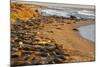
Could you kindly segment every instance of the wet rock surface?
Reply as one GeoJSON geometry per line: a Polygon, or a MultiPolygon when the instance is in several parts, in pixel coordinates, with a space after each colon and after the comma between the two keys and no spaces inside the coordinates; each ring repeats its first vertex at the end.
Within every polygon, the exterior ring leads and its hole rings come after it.
{"type": "Polygon", "coordinates": [[[28,65],[32,65],[47,64],[63,63],[67,62],[67,59],[69,62],[69,58],[67,58],[71,56],[70,55],[65,53],[64,49],[62,48],[64,47],[58,44],[54,41],[51,40],[53,39],[46,38],[48,39],[44,39],[37,35],[41,32],[36,31],[41,28],[38,27],[41,27],[41,22],[39,21],[44,21],[46,20],[37,19],[39,20],[33,19],[31,19],[25,22],[18,19],[17,19],[15,24],[12,24],[11,27],[11,65],[14,66],[28,65]]]}

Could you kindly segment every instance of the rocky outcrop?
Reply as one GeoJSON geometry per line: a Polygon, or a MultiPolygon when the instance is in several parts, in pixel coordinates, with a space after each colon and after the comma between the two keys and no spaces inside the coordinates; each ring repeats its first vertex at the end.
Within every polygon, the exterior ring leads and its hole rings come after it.
{"type": "Polygon", "coordinates": [[[11,6],[11,23],[13,23],[17,20],[15,19],[19,19],[25,21],[30,19],[28,18],[38,18],[36,17],[40,16],[40,14],[38,10],[35,6],[32,8],[27,5],[23,4],[12,3],[11,6]]]}

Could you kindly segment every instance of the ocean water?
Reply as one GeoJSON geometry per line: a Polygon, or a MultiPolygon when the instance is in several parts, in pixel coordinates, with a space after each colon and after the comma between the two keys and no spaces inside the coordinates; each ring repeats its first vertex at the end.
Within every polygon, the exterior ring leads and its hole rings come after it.
{"type": "Polygon", "coordinates": [[[79,9],[75,9],[67,8],[65,9],[61,10],[63,9],[59,10],[60,9],[56,10],[58,9],[41,9],[41,12],[43,16],[58,16],[68,18],[72,15],[76,17],[78,19],[84,18],[85,19],[95,19],[95,12],[92,10],[88,10],[82,9],[84,10],[79,9]]]}
{"type": "Polygon", "coordinates": [[[95,24],[91,24],[93,25],[83,26],[79,28],[78,28],[81,35],[82,36],[87,39],[92,41],[95,42],[95,24]]]}
{"type": "Polygon", "coordinates": [[[42,15],[45,16],[59,16],[66,17],[70,17],[70,13],[64,11],[56,10],[48,9],[44,9],[42,10],[41,11],[42,15]]]}

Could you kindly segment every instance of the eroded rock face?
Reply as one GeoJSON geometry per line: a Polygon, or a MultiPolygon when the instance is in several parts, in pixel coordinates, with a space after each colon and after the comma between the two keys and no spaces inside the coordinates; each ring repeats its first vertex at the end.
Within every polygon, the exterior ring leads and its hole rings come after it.
{"type": "Polygon", "coordinates": [[[30,18],[36,18],[40,16],[40,14],[38,10],[35,6],[33,7],[32,8],[27,5],[23,4],[11,3],[11,23],[15,23],[15,20],[18,19],[25,21],[29,19],[30,18]]]}

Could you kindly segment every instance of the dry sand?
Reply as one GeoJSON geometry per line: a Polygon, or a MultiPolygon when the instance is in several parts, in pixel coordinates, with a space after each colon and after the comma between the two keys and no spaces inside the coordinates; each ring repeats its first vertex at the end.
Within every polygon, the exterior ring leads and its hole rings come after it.
{"type": "Polygon", "coordinates": [[[87,61],[92,61],[94,60],[95,50],[94,52],[95,47],[94,43],[89,40],[86,39],[82,37],[79,33],[80,32],[72,29],[74,29],[78,27],[84,25],[82,26],[87,25],[93,23],[93,21],[92,23],[90,19],[90,21],[88,20],[84,21],[84,20],[77,21],[77,22],[74,20],[66,20],[66,22],[69,22],[67,23],[60,23],[56,22],[44,24],[42,25],[44,26],[43,29],[39,30],[41,36],[51,38],[49,39],[53,39],[57,42],[56,43],[63,45],[64,49],[65,49],[69,50],[66,52],[70,52],[68,53],[72,55],[71,56],[73,60],[74,61],[69,61],[72,62],[87,61]],[[77,23],[73,23],[73,21],[75,22],[77,23]],[[69,24],[70,21],[71,24],[69,24]],[[85,22],[87,23],[84,23],[85,22]]]}

